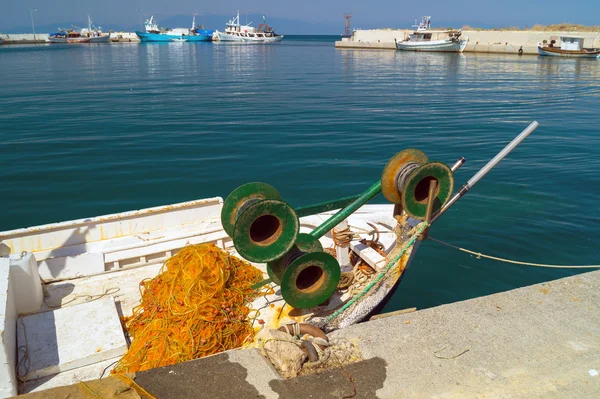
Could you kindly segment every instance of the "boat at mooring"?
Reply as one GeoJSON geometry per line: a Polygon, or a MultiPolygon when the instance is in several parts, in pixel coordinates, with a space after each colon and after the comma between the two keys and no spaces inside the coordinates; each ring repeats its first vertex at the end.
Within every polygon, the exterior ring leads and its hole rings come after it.
{"type": "Polygon", "coordinates": [[[160,28],[152,15],[150,19],[145,21],[145,32],[135,31],[141,42],[172,42],[176,41],[197,42],[207,42],[213,40],[213,30],[206,30],[201,26],[196,26],[195,19],[195,15],[192,20],[192,28],[173,28],[175,29],[160,28]]]}
{"type": "MultiPolygon", "coordinates": [[[[404,149],[392,157],[382,170],[381,176],[367,190],[357,195],[295,208],[283,200],[276,188],[264,183],[247,183],[234,190],[225,200],[219,197],[9,231],[0,232],[0,323],[3,327],[0,370],[3,392],[11,396],[102,378],[115,367],[118,373],[149,369],[175,363],[169,353],[179,359],[190,360],[227,350],[256,344],[260,332],[277,330],[300,336],[307,334],[327,340],[325,333],[360,323],[382,307],[395,291],[430,226],[533,131],[539,126],[534,121],[454,194],[454,174],[465,161],[463,157],[451,166],[430,159],[418,149],[404,149]],[[366,204],[380,193],[391,203],[384,205],[366,204]],[[122,362],[137,355],[137,362],[122,362]],[[149,351],[160,356],[145,356],[149,351]]],[[[319,360],[318,341],[302,343],[312,362],[319,360]]]]}
{"type": "Polygon", "coordinates": [[[584,38],[576,36],[560,36],[560,47],[556,47],[556,40],[552,39],[549,43],[545,40],[541,43],[538,43],[538,54],[542,56],[553,56],[579,58],[600,58],[600,48],[584,48],[584,38]]]}
{"type": "Polygon", "coordinates": [[[398,50],[407,51],[440,52],[447,52],[462,53],[466,47],[468,41],[468,37],[462,38],[462,30],[431,30],[431,16],[423,16],[419,25],[412,25],[418,28],[415,31],[401,40],[394,39],[398,50]]]}
{"type": "Polygon", "coordinates": [[[263,23],[256,28],[250,25],[253,23],[241,25],[239,12],[238,10],[236,17],[229,21],[226,25],[225,31],[215,31],[215,40],[223,42],[252,43],[269,43],[280,42],[284,35],[277,34],[273,28],[267,25],[265,16],[263,16],[263,23]]]}

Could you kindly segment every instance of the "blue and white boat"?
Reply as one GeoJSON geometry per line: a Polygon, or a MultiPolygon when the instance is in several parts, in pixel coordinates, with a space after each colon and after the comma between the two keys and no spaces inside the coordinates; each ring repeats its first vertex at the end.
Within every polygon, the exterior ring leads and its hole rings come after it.
{"type": "Polygon", "coordinates": [[[419,25],[414,25],[418,29],[406,37],[402,40],[395,39],[397,49],[404,51],[444,52],[462,53],[466,48],[468,41],[468,37],[462,37],[462,30],[455,30],[451,29],[445,30],[431,30],[431,16],[423,16],[419,25]]]}
{"type": "Polygon", "coordinates": [[[195,17],[193,18],[192,27],[191,29],[185,28],[177,28],[171,29],[159,28],[153,16],[145,22],[145,32],[135,31],[136,34],[139,38],[141,42],[171,42],[175,41],[200,42],[212,41],[213,37],[213,30],[206,30],[199,26],[195,27],[195,17]]]}

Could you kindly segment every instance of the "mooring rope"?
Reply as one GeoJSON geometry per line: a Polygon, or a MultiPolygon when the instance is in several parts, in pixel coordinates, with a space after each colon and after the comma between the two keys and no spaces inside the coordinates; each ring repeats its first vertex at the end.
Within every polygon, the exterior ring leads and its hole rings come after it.
{"type": "Polygon", "coordinates": [[[560,265],[542,264],[527,262],[518,261],[482,254],[482,253],[473,251],[450,244],[446,242],[429,237],[429,239],[435,242],[446,246],[475,256],[479,259],[481,258],[485,258],[506,263],[522,265],[536,267],[551,268],[566,269],[587,269],[600,268],[600,265],[560,265]]]}
{"type": "Polygon", "coordinates": [[[363,296],[385,276],[388,272],[402,257],[406,252],[414,243],[420,234],[429,226],[427,222],[421,222],[420,224],[414,227],[411,231],[413,233],[409,239],[404,244],[399,252],[390,263],[389,262],[385,269],[380,272],[364,289],[347,302],[342,307],[332,314],[324,319],[326,323],[328,323],[341,314],[363,296]]]}

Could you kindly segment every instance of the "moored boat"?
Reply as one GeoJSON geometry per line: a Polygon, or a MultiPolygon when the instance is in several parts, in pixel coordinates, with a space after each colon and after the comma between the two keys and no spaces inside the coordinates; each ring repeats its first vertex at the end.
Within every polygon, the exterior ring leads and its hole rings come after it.
{"type": "Polygon", "coordinates": [[[213,31],[203,29],[203,26],[195,26],[195,16],[193,17],[192,24],[192,28],[173,28],[175,29],[160,28],[152,15],[150,19],[145,21],[145,32],[137,31],[135,32],[141,42],[172,42],[176,41],[199,42],[203,42],[212,41],[213,37],[213,31]]]}
{"type": "Polygon", "coordinates": [[[65,43],[69,44],[88,43],[92,44],[103,43],[110,43],[110,34],[103,33],[101,28],[94,26],[89,15],[88,16],[88,27],[81,29],[78,31],[74,29],[62,30],[58,32],[50,34],[46,41],[52,43],[65,43]]]}
{"type": "Polygon", "coordinates": [[[159,367],[169,360],[165,350],[176,350],[176,355],[201,348],[205,354],[252,344],[254,335],[265,329],[298,328],[299,332],[341,329],[368,318],[394,291],[431,224],[538,126],[535,121],[453,195],[455,173],[465,160],[461,159],[452,166],[430,160],[423,152],[411,148],[398,153],[385,165],[381,178],[360,195],[293,209],[272,186],[251,182],[233,191],[224,202],[220,197],[28,228],[0,232],[0,323],[4,328],[0,354],[5,360],[0,366],[0,377],[9,394],[16,394],[17,376],[22,383],[21,394],[98,378],[119,362],[129,347],[118,316],[128,321],[125,325],[158,335],[158,339],[136,341],[135,335],[130,347],[161,352],[158,358],[143,357],[144,368],[159,367]],[[239,259],[227,264],[232,256],[245,258],[244,270],[260,279],[253,285],[230,284],[231,290],[217,299],[205,293],[203,288],[222,285],[242,267],[239,259]],[[212,335],[188,320],[189,315],[212,327],[219,324],[223,329],[212,335]],[[364,205],[381,192],[391,205],[364,205]],[[196,275],[191,274],[199,263],[208,266],[196,275]],[[234,328],[242,327],[243,334],[232,337],[234,328]],[[173,275],[184,280],[168,280],[173,275]],[[184,252],[188,258],[177,257],[184,252]]]}
{"type": "Polygon", "coordinates": [[[556,47],[556,40],[552,39],[549,44],[545,39],[542,43],[538,43],[538,54],[542,56],[554,56],[580,58],[600,58],[600,48],[584,48],[584,38],[575,36],[560,36],[560,47],[556,47]]]}
{"type": "Polygon", "coordinates": [[[462,38],[462,30],[431,30],[431,16],[423,16],[419,25],[414,25],[418,29],[400,41],[396,39],[395,42],[398,50],[407,51],[442,52],[447,52],[462,53],[466,47],[468,41],[468,37],[462,38]]]}
{"type": "Polygon", "coordinates": [[[229,21],[226,25],[225,31],[215,31],[215,40],[225,42],[250,43],[272,43],[281,41],[284,35],[277,34],[274,29],[266,24],[266,17],[263,15],[263,23],[256,28],[250,25],[251,23],[244,25],[240,24],[240,16],[238,10],[236,17],[229,21]]]}

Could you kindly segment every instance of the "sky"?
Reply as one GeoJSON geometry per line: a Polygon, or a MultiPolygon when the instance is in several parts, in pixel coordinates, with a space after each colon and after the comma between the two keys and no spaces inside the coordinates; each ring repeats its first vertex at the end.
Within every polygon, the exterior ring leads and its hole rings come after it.
{"type": "Polygon", "coordinates": [[[72,24],[84,24],[89,13],[99,26],[129,30],[139,27],[140,13],[145,18],[153,14],[162,26],[164,21],[180,21],[172,18],[189,16],[196,11],[198,23],[202,23],[203,18],[215,25],[222,18],[221,26],[205,26],[210,29],[223,29],[227,18],[234,16],[238,8],[242,16],[267,14],[269,21],[280,33],[295,34],[342,34],[344,29],[344,13],[352,13],[352,27],[364,29],[373,28],[410,28],[416,18],[426,14],[432,16],[432,26],[460,28],[465,25],[485,28],[522,26],[531,26],[535,24],[576,23],[587,25],[600,25],[600,0],[576,0],[567,2],[555,0],[472,0],[455,1],[447,0],[412,1],[384,0],[303,0],[299,1],[279,0],[225,0],[215,1],[179,0],[175,2],[159,0],[0,0],[0,32],[17,33],[20,29],[24,33],[31,31],[31,9],[38,9],[33,13],[35,24],[39,27],[38,32],[43,32],[55,25],[68,28],[72,24]]]}

